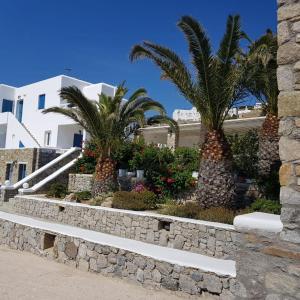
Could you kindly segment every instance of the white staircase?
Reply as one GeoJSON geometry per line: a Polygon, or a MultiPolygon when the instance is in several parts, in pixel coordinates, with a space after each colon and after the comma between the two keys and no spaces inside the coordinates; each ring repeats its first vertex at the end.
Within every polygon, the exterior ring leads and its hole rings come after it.
{"type": "Polygon", "coordinates": [[[29,193],[33,193],[39,190],[48,183],[61,174],[73,166],[82,153],[75,155],[82,149],[77,147],[73,147],[68,150],[56,158],[19,181],[11,185],[7,185],[1,186],[1,190],[2,198],[4,193],[8,192],[9,196],[5,197],[4,196],[4,200],[9,200],[7,199],[15,195],[18,191],[23,194],[29,193]],[[61,166],[59,164],[68,158],[71,160],[61,166]],[[49,170],[51,170],[56,167],[58,168],[49,174],[49,170]],[[31,182],[35,182],[32,187],[29,186],[31,182]]]}
{"type": "Polygon", "coordinates": [[[20,123],[16,117],[10,112],[6,112],[4,113],[0,113],[0,124],[5,124],[7,125],[6,134],[6,148],[10,148],[11,149],[15,148],[19,148],[19,142],[23,142],[21,143],[27,148],[40,148],[41,146],[37,140],[32,134],[26,127],[24,124],[20,123]]]}

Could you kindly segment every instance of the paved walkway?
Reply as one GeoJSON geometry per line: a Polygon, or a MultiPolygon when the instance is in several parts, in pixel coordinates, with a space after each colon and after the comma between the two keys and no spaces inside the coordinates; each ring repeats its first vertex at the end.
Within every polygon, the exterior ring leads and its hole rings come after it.
{"type": "Polygon", "coordinates": [[[168,300],[197,299],[183,295],[182,296],[163,290],[151,290],[127,281],[115,278],[105,277],[101,275],[78,270],[71,267],[42,258],[26,252],[16,251],[0,246],[0,296],[1,300],[27,300],[31,299],[46,300],[78,300],[97,300],[124,300],[128,299],[133,300],[168,300]]]}

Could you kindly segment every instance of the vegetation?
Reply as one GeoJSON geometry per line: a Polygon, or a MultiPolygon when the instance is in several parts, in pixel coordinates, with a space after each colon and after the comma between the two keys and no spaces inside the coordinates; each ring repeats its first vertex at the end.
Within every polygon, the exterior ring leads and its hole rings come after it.
{"type": "Polygon", "coordinates": [[[153,145],[146,145],[141,149],[133,153],[133,157],[129,164],[132,169],[143,168],[145,172],[146,183],[148,188],[161,196],[176,197],[179,193],[184,192],[194,187],[195,183],[195,179],[192,176],[192,171],[196,171],[199,164],[199,153],[196,149],[188,148],[178,148],[173,152],[167,148],[159,148],[153,145]]]}
{"type": "Polygon", "coordinates": [[[277,201],[270,200],[264,199],[257,199],[251,204],[250,208],[252,211],[256,211],[274,214],[280,214],[281,210],[281,204],[277,201]]]}
{"type": "Polygon", "coordinates": [[[113,158],[113,152],[117,150],[123,142],[135,133],[138,128],[146,124],[161,123],[168,123],[175,131],[177,128],[176,122],[166,116],[165,110],[160,103],[149,98],[145,89],[141,88],[134,92],[125,103],[123,100],[128,92],[123,83],[117,87],[116,94],[112,97],[103,94],[99,95],[98,101],[92,101],[86,98],[80,90],[76,86],[62,88],[60,92],[60,97],[68,103],[68,108],[56,107],[49,108],[43,111],[45,113],[58,113],[66,116],[74,120],[86,130],[90,135],[95,145],[98,154],[93,191],[93,195],[95,196],[103,192],[111,191],[116,185],[116,162],[113,158]],[[144,114],[149,111],[157,111],[159,115],[148,118],[144,114]]]}
{"type": "Polygon", "coordinates": [[[246,61],[249,77],[247,84],[250,91],[259,101],[263,103],[263,109],[266,114],[266,118],[262,126],[259,142],[259,153],[258,151],[259,162],[258,166],[260,175],[267,177],[272,171],[278,171],[280,162],[278,144],[279,140],[278,131],[279,126],[278,109],[278,94],[279,94],[277,82],[277,50],[278,48],[276,35],[270,30],[267,30],[266,34],[261,37],[252,44],[246,61]]]}
{"type": "Polygon", "coordinates": [[[95,172],[95,168],[97,163],[97,159],[99,155],[96,144],[90,141],[90,142],[85,143],[84,150],[81,158],[78,159],[75,164],[75,172],[78,173],[88,174],[92,174],[95,172]]]}
{"type": "Polygon", "coordinates": [[[251,130],[244,134],[240,135],[237,134],[233,135],[228,135],[226,136],[230,146],[233,156],[233,166],[235,171],[239,176],[243,176],[247,178],[257,178],[258,174],[257,175],[258,151],[258,135],[256,131],[251,130]]]}
{"type": "Polygon", "coordinates": [[[76,201],[78,202],[90,200],[92,196],[91,197],[91,192],[89,191],[83,191],[79,192],[76,192],[75,195],[76,201]]]}
{"type": "Polygon", "coordinates": [[[148,210],[156,208],[156,202],[157,198],[155,194],[153,192],[147,191],[136,192],[134,191],[129,192],[125,191],[115,192],[114,194],[112,206],[115,208],[124,209],[135,210],[137,211],[148,210]]]}
{"type": "Polygon", "coordinates": [[[146,58],[151,60],[162,70],[162,78],[169,80],[177,87],[180,92],[198,111],[201,115],[201,119],[207,130],[205,141],[202,148],[202,157],[200,165],[198,189],[199,202],[202,207],[223,206],[232,206],[234,199],[234,184],[232,168],[232,157],[229,146],[225,137],[222,126],[230,108],[238,101],[244,98],[247,94],[245,88],[246,73],[243,64],[239,64],[237,58],[241,52],[240,41],[245,35],[240,28],[240,16],[228,16],[226,30],[218,51],[213,55],[210,42],[202,26],[192,17],[183,16],[177,25],[183,32],[187,40],[194,69],[191,73],[180,57],[173,51],[165,47],[146,41],[139,45],[134,46],[130,55],[131,61],[146,58]]]}
{"type": "Polygon", "coordinates": [[[53,183],[49,188],[47,193],[46,196],[49,197],[60,198],[64,198],[67,194],[67,189],[66,185],[59,183],[53,183]]]}
{"type": "Polygon", "coordinates": [[[197,219],[223,223],[232,224],[234,217],[239,213],[232,210],[220,207],[214,207],[206,209],[201,208],[197,203],[192,202],[188,202],[184,204],[178,204],[174,201],[170,201],[165,207],[160,210],[160,213],[165,214],[181,217],[197,219]]]}

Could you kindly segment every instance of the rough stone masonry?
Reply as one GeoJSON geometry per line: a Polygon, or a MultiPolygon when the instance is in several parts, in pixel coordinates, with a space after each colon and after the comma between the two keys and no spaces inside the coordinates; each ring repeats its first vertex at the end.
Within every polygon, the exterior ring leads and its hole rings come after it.
{"type": "Polygon", "coordinates": [[[86,205],[43,199],[32,196],[18,196],[9,200],[16,213],[28,215],[83,228],[115,235],[150,243],[221,258],[234,258],[236,249],[235,243],[236,233],[233,226],[225,224],[213,225],[216,223],[201,222],[180,218],[150,213],[140,213],[102,207],[97,207],[86,205]]]}
{"type": "Polygon", "coordinates": [[[282,165],[280,171],[280,179],[281,189],[280,200],[282,204],[281,219],[284,228],[280,234],[253,231],[241,232],[237,235],[237,253],[236,257],[237,277],[239,288],[236,293],[237,299],[255,299],[278,300],[300,299],[300,0],[278,0],[278,64],[277,79],[280,92],[279,96],[278,113],[281,118],[279,132],[280,136],[279,149],[282,165]]]}
{"type": "Polygon", "coordinates": [[[233,295],[232,291],[236,291],[236,279],[231,277],[203,271],[198,269],[178,265],[160,261],[125,250],[113,247],[90,242],[82,239],[55,233],[56,232],[46,232],[37,228],[29,227],[0,219],[0,244],[4,244],[14,249],[28,251],[38,255],[47,257],[83,270],[118,277],[126,278],[144,285],[156,288],[163,288],[175,291],[181,291],[193,295],[208,294],[216,296],[220,296],[220,299],[233,299],[233,295]]]}

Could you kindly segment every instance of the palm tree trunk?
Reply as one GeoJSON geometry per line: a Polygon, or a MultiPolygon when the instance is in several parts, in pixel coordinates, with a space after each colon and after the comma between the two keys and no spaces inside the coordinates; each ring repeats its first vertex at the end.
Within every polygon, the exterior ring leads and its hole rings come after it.
{"type": "Polygon", "coordinates": [[[279,120],[277,116],[273,114],[268,113],[262,126],[259,138],[258,164],[258,168],[260,176],[268,176],[272,171],[279,167],[280,163],[279,152],[279,137],[278,133],[279,125],[279,120]]]}
{"type": "Polygon", "coordinates": [[[96,166],[95,175],[92,193],[93,197],[95,197],[102,193],[105,193],[110,192],[115,190],[117,185],[116,180],[116,172],[115,168],[116,164],[113,160],[109,158],[104,158],[106,159],[99,158],[99,159],[96,166]]]}
{"type": "Polygon", "coordinates": [[[202,208],[217,207],[233,207],[235,199],[235,188],[232,164],[232,157],[230,147],[226,140],[223,130],[215,131],[210,131],[206,134],[205,141],[202,147],[202,154],[199,172],[199,176],[197,193],[199,204],[202,208]]]}

